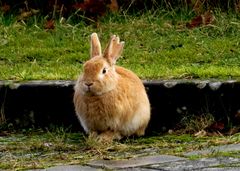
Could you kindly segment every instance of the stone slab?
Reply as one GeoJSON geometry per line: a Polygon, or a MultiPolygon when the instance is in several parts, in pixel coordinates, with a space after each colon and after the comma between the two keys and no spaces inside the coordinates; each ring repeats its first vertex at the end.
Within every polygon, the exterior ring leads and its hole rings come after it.
{"type": "Polygon", "coordinates": [[[204,158],[197,160],[188,160],[184,158],[174,156],[166,155],[159,155],[157,156],[139,157],[126,160],[117,160],[113,161],[109,160],[97,160],[90,162],[88,166],[74,165],[62,166],[58,166],[45,169],[41,169],[29,170],[30,171],[103,171],[107,169],[119,171],[125,170],[123,171],[193,171],[191,170],[200,171],[235,171],[240,170],[240,168],[238,165],[240,162],[240,158],[226,157],[204,158]]]}
{"type": "MultiPolygon", "coordinates": [[[[177,161],[173,162],[156,164],[147,166],[146,168],[161,170],[170,171],[184,171],[201,170],[205,170],[210,169],[214,170],[215,169],[219,169],[223,167],[224,165],[235,164],[240,162],[240,159],[238,158],[226,157],[218,157],[216,158],[204,158],[197,160],[191,160],[177,161]]],[[[236,169],[234,168],[226,167],[229,169],[236,169]]]]}
{"type": "Polygon", "coordinates": [[[103,169],[99,169],[86,166],[76,165],[68,165],[66,166],[58,166],[45,169],[41,169],[29,170],[27,171],[100,171],[103,169]]]}
{"type": "Polygon", "coordinates": [[[223,167],[225,168],[206,168],[199,171],[239,171],[240,169],[240,168],[235,168],[227,167],[229,168],[223,167]]]}
{"type": "Polygon", "coordinates": [[[240,144],[228,144],[230,145],[225,145],[214,147],[209,148],[201,150],[194,151],[190,152],[184,154],[184,156],[190,156],[199,155],[203,155],[215,153],[220,152],[227,152],[240,151],[240,144]]]}
{"type": "Polygon", "coordinates": [[[161,163],[174,162],[178,161],[182,161],[186,160],[185,158],[168,155],[155,155],[157,156],[152,156],[142,157],[132,158],[128,160],[97,160],[89,162],[88,165],[92,167],[104,168],[111,169],[123,169],[137,167],[154,164],[161,163]]]}
{"type": "MultiPolygon", "coordinates": [[[[159,169],[155,169],[147,168],[135,167],[137,168],[131,168],[117,169],[112,169],[115,171],[161,171],[159,169]]],[[[110,169],[111,171],[113,170],[111,169],[110,169]]],[[[108,170],[107,168],[106,170],[108,170]]]]}

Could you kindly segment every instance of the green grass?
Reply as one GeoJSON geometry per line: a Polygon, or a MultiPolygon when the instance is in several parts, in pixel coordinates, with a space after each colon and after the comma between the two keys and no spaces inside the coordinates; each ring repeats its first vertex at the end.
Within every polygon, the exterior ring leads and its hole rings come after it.
{"type": "Polygon", "coordinates": [[[35,25],[11,22],[0,16],[0,80],[16,80],[20,81],[25,80],[56,80],[54,79],[69,80],[76,79],[82,69],[83,63],[88,59],[89,53],[89,37],[92,32],[98,32],[103,46],[106,45],[110,35],[115,34],[119,35],[126,43],[123,57],[119,59],[118,64],[134,71],[143,79],[178,79],[182,78],[193,79],[207,79],[211,78],[222,79],[240,79],[240,20],[237,14],[227,14],[215,11],[216,22],[209,26],[204,26],[192,29],[188,29],[183,25],[191,19],[193,13],[177,13],[166,11],[158,10],[154,12],[148,12],[138,15],[110,15],[100,20],[98,28],[93,25],[86,25],[81,21],[74,26],[71,22],[63,24],[57,24],[55,30],[51,31],[47,31],[42,28],[41,19],[35,21],[35,25]]]}
{"type": "MultiPolygon", "coordinates": [[[[218,145],[235,143],[239,142],[240,135],[236,134],[232,136],[206,137],[195,137],[187,134],[179,135],[159,135],[148,137],[126,139],[119,142],[114,142],[111,144],[100,144],[92,140],[88,140],[82,133],[72,133],[68,132],[62,128],[50,131],[42,131],[42,130],[23,133],[11,133],[4,136],[0,136],[0,169],[17,170],[39,168],[45,168],[57,165],[72,164],[86,164],[89,160],[106,159],[114,160],[119,159],[125,159],[139,156],[163,154],[181,156],[186,152],[188,152],[218,145]]],[[[193,156],[189,159],[196,159],[200,157],[223,156],[228,156],[239,157],[239,153],[234,153],[228,152],[230,153],[219,154],[221,153],[213,154],[209,154],[206,156],[193,156]]]]}

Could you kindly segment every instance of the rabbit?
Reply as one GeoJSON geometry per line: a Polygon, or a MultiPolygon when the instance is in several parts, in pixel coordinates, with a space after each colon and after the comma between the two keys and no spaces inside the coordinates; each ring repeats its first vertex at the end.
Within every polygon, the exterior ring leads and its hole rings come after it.
{"type": "Polygon", "coordinates": [[[121,138],[133,135],[141,136],[145,134],[145,130],[150,120],[150,105],[148,97],[143,84],[139,77],[131,71],[122,67],[114,65],[120,56],[124,46],[124,42],[122,41],[115,35],[111,36],[110,40],[103,54],[102,53],[101,45],[97,33],[92,33],[90,42],[91,46],[90,53],[90,59],[84,63],[83,72],[79,77],[74,87],[74,103],[76,114],[85,132],[90,135],[104,141],[120,140],[121,138]]]}

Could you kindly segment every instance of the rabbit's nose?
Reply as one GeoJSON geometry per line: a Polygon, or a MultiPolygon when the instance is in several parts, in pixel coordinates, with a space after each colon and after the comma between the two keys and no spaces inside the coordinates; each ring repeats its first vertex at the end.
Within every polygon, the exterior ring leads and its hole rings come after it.
{"type": "Polygon", "coordinates": [[[93,83],[86,82],[85,85],[89,87],[93,85],[93,83]]]}

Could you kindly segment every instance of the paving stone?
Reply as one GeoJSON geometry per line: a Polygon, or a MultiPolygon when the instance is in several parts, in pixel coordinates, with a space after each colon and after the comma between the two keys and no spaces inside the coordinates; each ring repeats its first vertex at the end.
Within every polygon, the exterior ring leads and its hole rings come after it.
{"type": "Polygon", "coordinates": [[[210,148],[196,151],[189,152],[184,154],[184,156],[202,155],[203,155],[219,152],[225,152],[236,151],[240,151],[240,144],[231,144],[227,145],[224,145],[210,148]]]}
{"type": "MultiPolygon", "coordinates": [[[[217,168],[215,167],[221,166],[228,164],[240,163],[240,159],[239,158],[225,157],[219,157],[217,158],[204,158],[197,160],[188,160],[172,162],[167,163],[163,163],[146,166],[146,168],[157,169],[170,171],[184,171],[199,170],[208,169],[212,169],[217,168]],[[214,168],[210,168],[213,167],[214,167],[214,168]]],[[[228,168],[231,169],[233,168],[228,168]]]]}
{"type": "Polygon", "coordinates": [[[228,168],[225,167],[223,168],[206,168],[199,171],[239,171],[240,169],[240,168],[234,168],[226,167],[228,168]]]}
{"type": "Polygon", "coordinates": [[[128,168],[137,167],[154,164],[161,163],[171,162],[182,161],[186,160],[185,158],[173,156],[167,155],[157,155],[155,156],[139,157],[130,159],[128,160],[98,160],[92,161],[88,163],[89,166],[96,167],[112,169],[123,169],[128,168]]]}
{"type": "Polygon", "coordinates": [[[87,166],[75,165],[69,165],[67,166],[58,166],[45,169],[41,169],[29,170],[30,171],[102,171],[102,169],[98,169],[87,166]]]}
{"type": "Polygon", "coordinates": [[[145,168],[137,167],[135,168],[130,168],[118,169],[114,169],[114,171],[162,171],[158,169],[145,168]]]}

